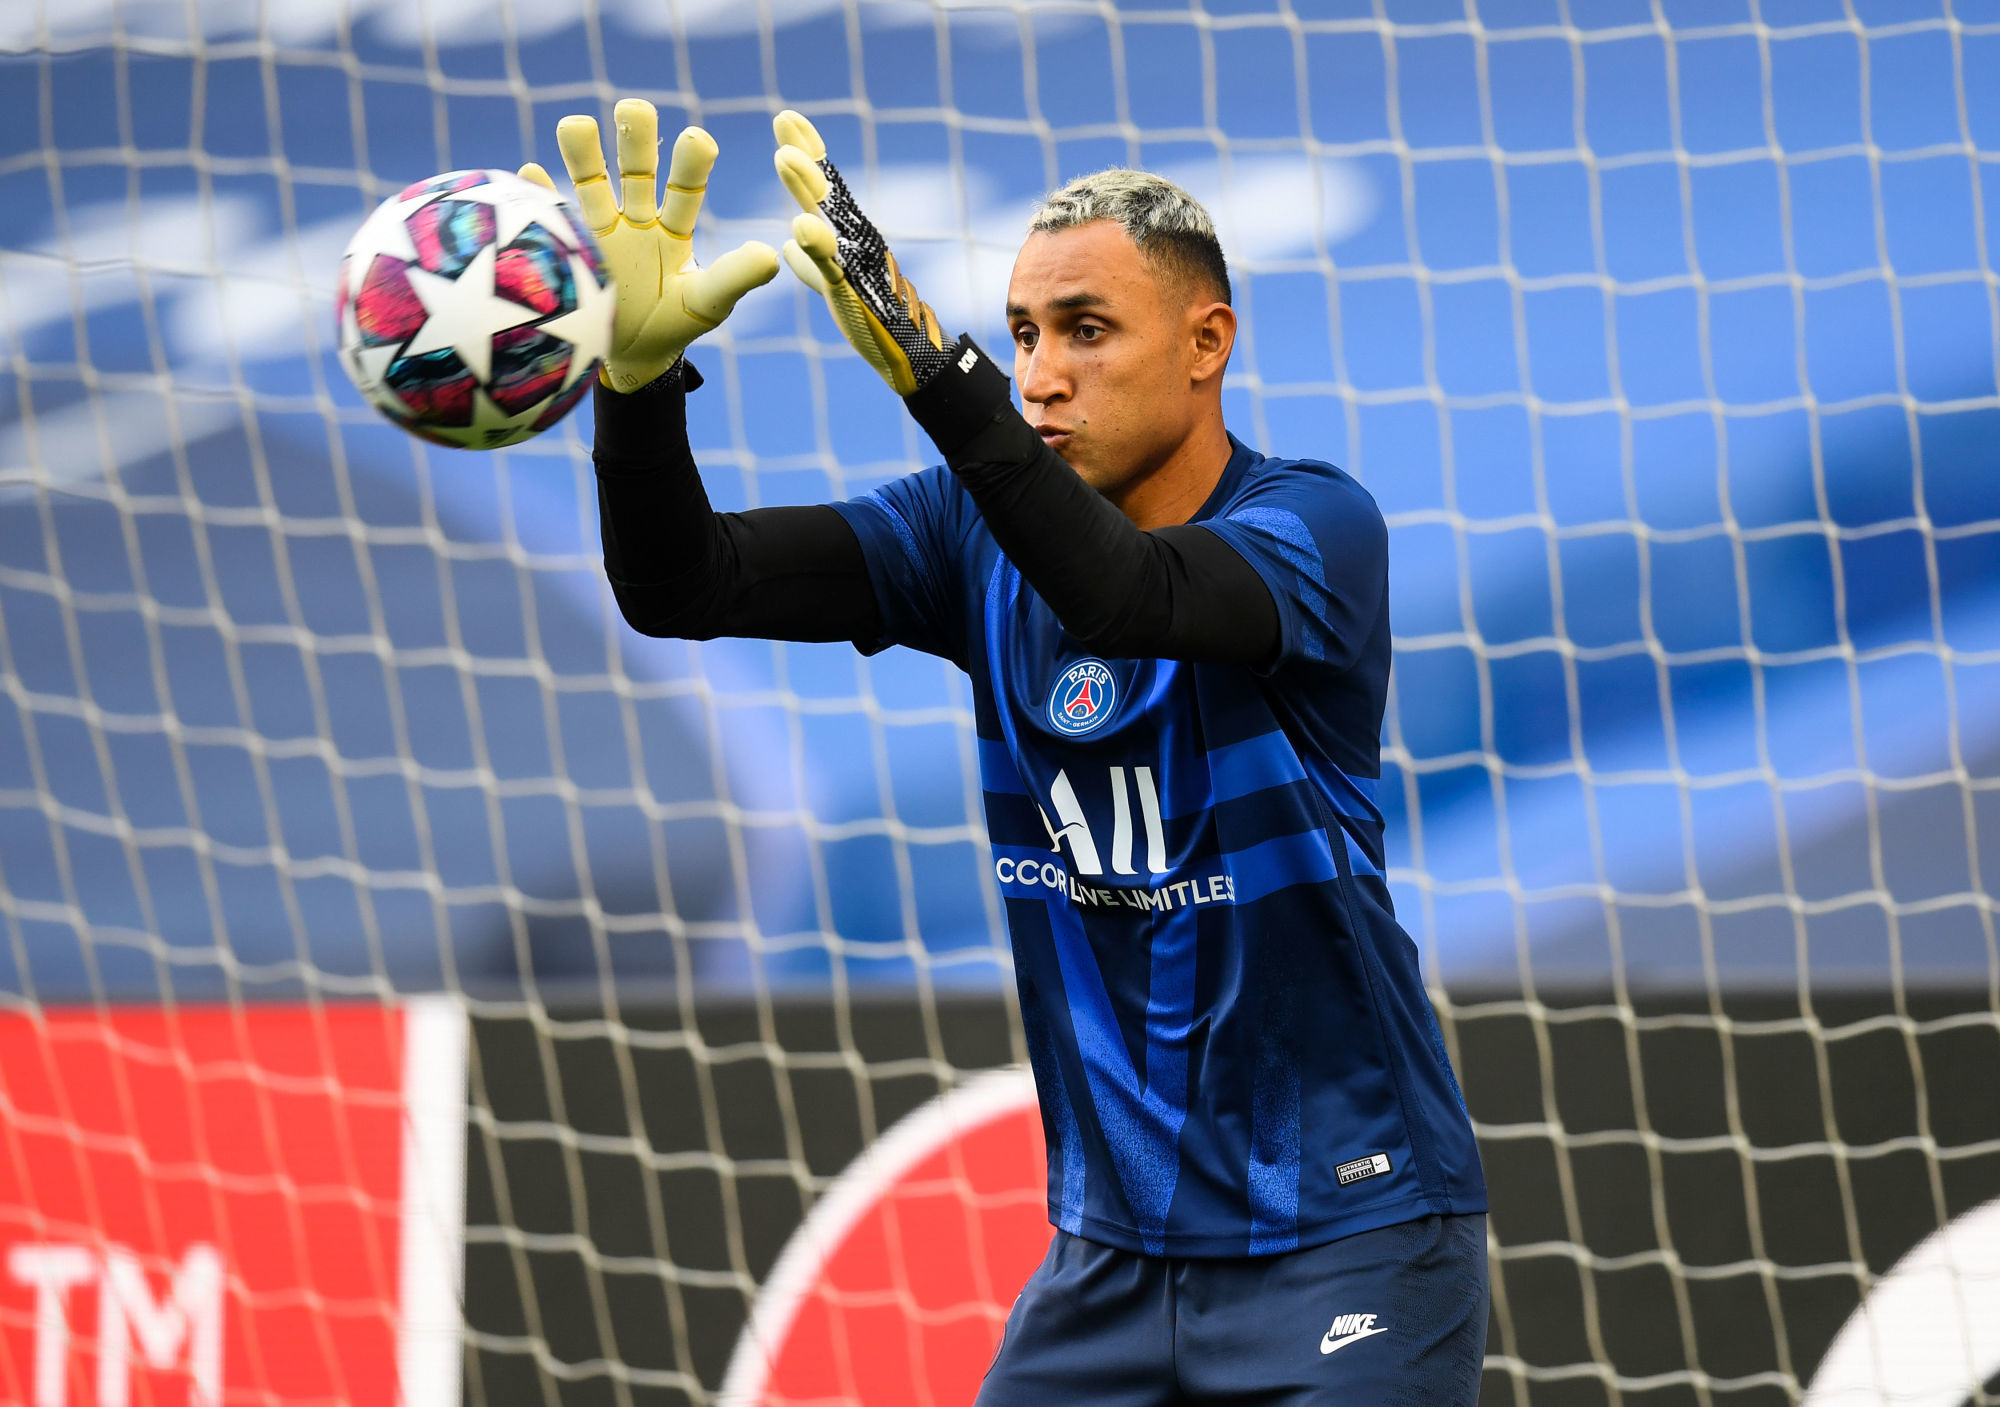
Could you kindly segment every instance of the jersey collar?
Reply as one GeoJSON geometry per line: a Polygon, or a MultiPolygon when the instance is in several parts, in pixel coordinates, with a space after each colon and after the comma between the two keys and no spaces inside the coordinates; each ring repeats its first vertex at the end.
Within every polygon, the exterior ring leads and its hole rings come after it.
{"type": "Polygon", "coordinates": [[[1211,493],[1196,512],[1187,521],[1191,523],[1200,522],[1217,514],[1231,501],[1251,466],[1265,458],[1262,454],[1246,446],[1231,433],[1226,432],[1232,452],[1223,472],[1211,493]]]}

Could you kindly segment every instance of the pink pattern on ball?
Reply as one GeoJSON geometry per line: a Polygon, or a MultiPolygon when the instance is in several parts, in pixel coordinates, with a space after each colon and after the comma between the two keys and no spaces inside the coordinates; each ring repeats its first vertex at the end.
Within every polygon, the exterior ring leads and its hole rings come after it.
{"type": "Polygon", "coordinates": [[[426,195],[454,193],[488,183],[488,173],[482,170],[448,172],[411,184],[398,193],[396,199],[400,202],[419,198],[426,195]]]}
{"type": "Polygon", "coordinates": [[[573,408],[596,380],[598,363],[594,363],[577,381],[571,388],[550,401],[533,423],[532,428],[536,433],[544,430],[561,419],[573,408]]]}
{"type": "Polygon", "coordinates": [[[428,425],[462,427],[471,424],[477,381],[456,355],[446,349],[417,356],[400,358],[391,364],[384,382],[415,420],[428,425]]]}
{"type": "Polygon", "coordinates": [[[531,224],[496,256],[495,291],[502,296],[544,315],[570,311],[576,302],[564,246],[539,224],[531,224]]]}
{"type": "Polygon", "coordinates": [[[355,320],[365,346],[399,345],[412,338],[425,322],[426,310],[408,281],[404,263],[390,255],[377,255],[370,267],[355,302],[355,320]]]}
{"type": "Polygon", "coordinates": [[[493,336],[493,367],[487,392],[497,406],[510,415],[520,413],[559,390],[569,369],[572,344],[530,326],[505,330],[493,336]]]}
{"type": "Polygon", "coordinates": [[[495,216],[492,206],[464,201],[442,200],[420,208],[408,217],[406,226],[417,251],[420,264],[426,271],[455,278],[495,237],[495,216]]]}

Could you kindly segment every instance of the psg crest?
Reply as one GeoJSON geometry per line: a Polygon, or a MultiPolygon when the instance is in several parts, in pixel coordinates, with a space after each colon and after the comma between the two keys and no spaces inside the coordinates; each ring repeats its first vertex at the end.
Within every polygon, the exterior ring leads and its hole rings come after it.
{"type": "Polygon", "coordinates": [[[1047,711],[1051,726],[1064,735],[1075,736],[1091,732],[1108,719],[1116,704],[1116,680],[1109,667],[1101,660],[1085,659],[1069,667],[1058,676],[1050,696],[1047,711]]]}

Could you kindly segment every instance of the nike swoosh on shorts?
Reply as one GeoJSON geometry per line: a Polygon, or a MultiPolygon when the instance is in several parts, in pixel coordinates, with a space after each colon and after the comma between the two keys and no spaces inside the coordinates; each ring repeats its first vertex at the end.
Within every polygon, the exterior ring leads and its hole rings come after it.
{"type": "Polygon", "coordinates": [[[1339,1338],[1333,1337],[1330,1332],[1322,1337],[1320,1348],[1321,1354],[1329,1354],[1367,1337],[1387,1332],[1387,1327],[1359,1331],[1339,1338]]]}

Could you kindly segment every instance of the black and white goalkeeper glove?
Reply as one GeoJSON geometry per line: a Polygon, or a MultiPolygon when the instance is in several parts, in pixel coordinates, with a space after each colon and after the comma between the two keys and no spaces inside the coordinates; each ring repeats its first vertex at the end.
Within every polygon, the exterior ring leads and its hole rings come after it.
{"type": "Polygon", "coordinates": [[[803,212],[792,221],[792,239],[785,244],[782,257],[800,279],[822,295],[847,340],[899,395],[909,396],[948,364],[947,343],[935,314],[901,273],[882,235],[862,211],[827,155],[825,144],[810,120],[788,109],[774,119],[777,173],[803,212]]]}
{"type": "Polygon", "coordinates": [[[781,181],[801,207],[782,256],[801,281],[820,293],[849,343],[907,403],[912,413],[947,455],[1012,404],[1008,379],[967,335],[947,341],[936,315],[901,272],[881,233],[862,211],[826,153],[826,145],[809,119],[788,109],[773,119],[778,146],[775,162],[781,181]]]}

